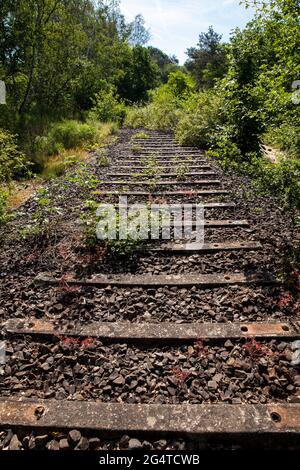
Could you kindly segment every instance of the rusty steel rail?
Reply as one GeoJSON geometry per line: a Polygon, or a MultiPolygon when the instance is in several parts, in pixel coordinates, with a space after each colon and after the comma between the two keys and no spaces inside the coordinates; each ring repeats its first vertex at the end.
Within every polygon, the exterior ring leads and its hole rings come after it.
{"type": "MultiPolygon", "coordinates": [[[[178,174],[174,173],[161,173],[153,175],[149,175],[145,173],[137,173],[140,178],[149,178],[153,177],[168,178],[172,177],[176,178],[178,174]]],[[[193,176],[206,177],[210,176],[213,177],[217,175],[217,173],[215,172],[193,172],[191,173],[185,173],[184,176],[186,177],[193,176]]],[[[130,173],[108,173],[107,176],[110,177],[115,177],[120,178],[124,177],[135,178],[135,172],[133,171],[130,173]]]]}
{"type": "MultiPolygon", "coordinates": [[[[204,225],[215,227],[221,227],[219,228],[230,226],[249,226],[249,222],[246,220],[229,220],[226,219],[222,220],[206,220],[204,221],[204,225]]],[[[224,209],[222,208],[229,209],[234,208],[236,207],[235,203],[225,203],[214,202],[210,203],[201,203],[204,209],[224,209]]],[[[116,209],[120,207],[120,205],[118,204],[113,204],[116,209]]],[[[194,222],[186,222],[187,224],[192,223],[190,224],[194,224],[194,222]]]]}
{"type": "Polygon", "coordinates": [[[173,275],[133,275],[129,274],[121,275],[96,275],[89,279],[78,280],[74,279],[63,279],[55,278],[49,273],[41,273],[34,278],[37,285],[60,285],[63,280],[70,285],[74,285],[90,287],[104,287],[109,285],[123,287],[160,287],[164,286],[191,287],[195,286],[201,288],[213,288],[233,285],[279,285],[283,283],[270,273],[252,274],[236,273],[203,275],[199,274],[173,275]]]}
{"type": "Polygon", "coordinates": [[[137,250],[143,253],[153,253],[181,255],[188,255],[200,253],[213,253],[223,251],[255,251],[260,250],[264,247],[258,242],[244,241],[243,242],[219,243],[204,244],[196,243],[178,244],[174,243],[170,243],[159,246],[142,246],[137,250]]]}
{"type": "MultiPolygon", "coordinates": [[[[248,228],[250,226],[249,221],[245,220],[229,220],[223,219],[225,220],[205,220],[203,226],[206,228],[219,228],[223,229],[240,227],[244,228],[248,228]]],[[[189,220],[184,222],[184,227],[195,227],[201,225],[197,223],[197,221],[189,220]]],[[[228,206],[224,205],[220,206],[217,202],[216,205],[210,204],[203,204],[204,208],[211,208],[234,207],[228,204],[228,206]]],[[[172,227],[182,227],[183,222],[173,220],[171,223],[172,227]]],[[[123,205],[114,204],[115,209],[119,209],[123,205]]]]}
{"type": "MultiPolygon", "coordinates": [[[[113,195],[120,196],[118,195],[135,196],[176,196],[180,197],[205,196],[228,195],[231,193],[226,190],[219,190],[215,189],[209,190],[201,190],[183,191],[177,190],[171,191],[165,190],[157,191],[150,188],[148,192],[144,191],[138,191],[130,192],[121,190],[119,191],[101,190],[97,190],[92,193],[95,195],[113,195]]],[[[123,187],[127,185],[123,183],[123,187]]]]}
{"type": "MultiPolygon", "coordinates": [[[[131,167],[129,163],[127,166],[119,166],[118,164],[117,169],[118,171],[122,170],[134,172],[138,172],[147,169],[147,167],[144,163],[143,167],[140,161],[139,165],[132,167],[131,167]]],[[[208,165],[189,165],[188,170],[189,171],[204,170],[202,171],[208,170],[208,171],[212,170],[212,167],[208,165]]],[[[169,166],[165,165],[163,166],[157,166],[154,168],[158,171],[159,171],[163,172],[169,169],[169,166]]],[[[112,165],[111,164],[110,169],[115,166],[116,165],[112,165]]]]}
{"type": "MultiPolygon", "coordinates": [[[[191,164],[199,166],[198,164],[203,164],[208,163],[207,160],[206,160],[195,158],[191,161],[189,159],[185,160],[185,156],[181,156],[180,158],[180,162],[175,161],[171,160],[167,157],[155,157],[156,163],[161,166],[164,165],[174,165],[191,164]]],[[[143,165],[141,164],[147,165],[143,162],[143,158],[131,157],[127,157],[123,159],[122,158],[121,163],[126,165],[130,164],[143,165]]]]}
{"type": "Polygon", "coordinates": [[[5,427],[18,427],[34,429],[67,429],[94,430],[107,433],[162,433],[187,436],[238,435],[252,436],[256,434],[265,435],[298,434],[300,430],[300,404],[240,405],[221,404],[203,405],[195,405],[183,404],[179,405],[102,403],[98,402],[41,400],[0,400],[0,426],[5,427]]]}
{"type": "Polygon", "coordinates": [[[99,186],[107,185],[111,185],[134,186],[152,186],[150,185],[157,186],[194,186],[217,185],[221,184],[221,180],[209,180],[187,181],[174,180],[170,181],[150,181],[152,180],[144,181],[138,181],[140,180],[134,181],[133,179],[129,181],[118,181],[114,180],[108,181],[103,181],[99,182],[99,186]]]}
{"type": "Polygon", "coordinates": [[[235,323],[221,324],[213,323],[187,323],[183,324],[165,323],[154,324],[148,323],[139,323],[119,322],[115,323],[101,322],[93,322],[87,325],[57,324],[50,321],[33,318],[23,320],[19,319],[12,319],[2,324],[2,329],[11,334],[32,335],[70,336],[93,337],[104,340],[121,341],[140,343],[148,341],[163,342],[167,341],[174,342],[194,343],[201,338],[201,340],[217,340],[251,338],[279,339],[300,338],[300,321],[292,323],[288,322],[235,323]]]}

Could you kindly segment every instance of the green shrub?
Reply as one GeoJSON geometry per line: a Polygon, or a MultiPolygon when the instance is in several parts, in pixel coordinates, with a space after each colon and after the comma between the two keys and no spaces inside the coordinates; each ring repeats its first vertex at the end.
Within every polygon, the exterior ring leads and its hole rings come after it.
{"type": "Polygon", "coordinates": [[[81,147],[87,144],[92,144],[97,141],[98,131],[96,127],[90,124],[83,123],[73,120],[67,120],[53,125],[46,136],[38,136],[35,140],[35,154],[39,157],[44,157],[58,155],[62,150],[81,147]]]}
{"type": "MultiPolygon", "coordinates": [[[[95,148],[113,132],[115,132],[116,126],[112,124],[108,123],[103,124],[96,121],[91,120],[87,123],[83,123],[73,120],[67,120],[52,125],[47,135],[43,136],[39,136],[35,138],[34,154],[35,172],[43,172],[49,166],[50,172],[46,171],[45,177],[63,174],[65,168],[71,165],[68,161],[64,162],[64,153],[69,150],[78,149],[86,147],[91,148],[95,145],[95,148]],[[51,162],[48,157],[59,156],[63,157],[57,162],[55,161],[51,162]]],[[[69,160],[70,155],[65,155],[67,160],[69,160]]]]}
{"type": "Polygon", "coordinates": [[[93,106],[91,110],[88,114],[89,118],[98,120],[102,122],[115,122],[121,125],[124,121],[126,113],[126,107],[123,101],[119,99],[114,88],[110,87],[109,89],[105,89],[101,91],[96,94],[93,100],[93,106]]]}
{"type": "Polygon", "coordinates": [[[207,148],[211,143],[213,133],[217,131],[219,127],[221,119],[221,113],[220,109],[222,104],[221,99],[215,92],[208,91],[191,95],[186,101],[182,109],[179,121],[176,128],[176,139],[180,144],[190,146],[196,146],[202,148],[207,148]]]}
{"type": "Polygon", "coordinates": [[[63,155],[62,155],[53,159],[49,159],[49,161],[47,161],[43,170],[42,177],[46,179],[50,179],[56,177],[62,176],[66,171],[70,167],[76,163],[80,160],[81,156],[80,154],[68,155],[63,155]]]}
{"type": "Polygon", "coordinates": [[[132,137],[132,139],[149,139],[149,135],[147,133],[143,132],[139,132],[135,134],[132,137]]]}
{"type": "Polygon", "coordinates": [[[1,189],[0,190],[0,225],[6,221],[6,213],[7,203],[8,193],[5,191],[1,189]]]}
{"type": "Polygon", "coordinates": [[[134,105],[132,107],[128,107],[126,111],[126,117],[125,115],[124,125],[133,129],[137,129],[145,127],[149,127],[149,120],[150,122],[148,115],[150,109],[150,105],[146,106],[142,106],[134,105]]]}
{"type": "Polygon", "coordinates": [[[164,86],[155,91],[150,94],[152,101],[150,104],[142,108],[137,106],[129,110],[124,124],[133,128],[138,128],[143,127],[152,130],[157,130],[172,131],[175,129],[180,117],[180,110],[181,106],[178,99],[173,96],[165,85],[164,86]]]}
{"type": "Polygon", "coordinates": [[[287,154],[287,156],[293,159],[300,159],[300,123],[291,119],[291,123],[285,122],[278,126],[270,127],[266,133],[263,137],[263,141],[267,144],[271,146],[273,145],[281,150],[287,154]]]}
{"type": "Polygon", "coordinates": [[[50,134],[46,136],[37,136],[35,140],[34,147],[34,152],[37,157],[45,157],[54,155],[58,155],[64,148],[62,144],[60,142],[56,142],[51,134],[50,134]]]}
{"type": "Polygon", "coordinates": [[[253,151],[243,155],[237,145],[224,135],[223,135],[215,145],[214,149],[206,153],[210,156],[218,158],[221,165],[224,169],[232,169],[238,173],[248,175],[252,178],[254,186],[263,194],[271,194],[277,198],[283,209],[296,213],[300,210],[300,160],[282,160],[275,164],[268,161],[258,154],[253,151]]]}
{"type": "Polygon", "coordinates": [[[70,149],[72,148],[81,147],[85,144],[91,144],[95,142],[97,138],[97,129],[94,127],[88,124],[70,120],[54,125],[51,130],[50,135],[53,140],[56,144],[60,144],[64,149],[70,149]]]}
{"type": "Polygon", "coordinates": [[[15,141],[15,136],[8,132],[0,128],[0,181],[8,181],[14,178],[22,177],[26,175],[28,171],[29,165],[24,154],[19,150],[17,145],[15,141]]]}
{"type": "Polygon", "coordinates": [[[187,75],[181,72],[175,72],[170,74],[168,83],[153,91],[149,92],[150,104],[144,107],[135,106],[128,109],[125,121],[125,125],[134,128],[139,128],[144,127],[153,130],[157,130],[174,131],[181,116],[181,111],[185,102],[194,91],[195,85],[192,79],[187,75]]]}

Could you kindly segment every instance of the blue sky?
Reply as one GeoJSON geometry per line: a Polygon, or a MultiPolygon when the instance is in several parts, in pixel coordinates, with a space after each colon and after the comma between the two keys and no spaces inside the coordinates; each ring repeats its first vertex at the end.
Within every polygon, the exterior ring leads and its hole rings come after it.
{"type": "Polygon", "coordinates": [[[132,20],[139,13],[143,14],[148,28],[150,28],[152,36],[150,44],[159,48],[169,54],[176,54],[182,64],[186,59],[185,52],[187,48],[196,45],[198,41],[198,37],[201,32],[206,31],[211,24],[217,32],[223,34],[223,39],[226,40],[230,37],[230,31],[237,26],[243,27],[251,18],[252,14],[250,10],[246,10],[244,6],[239,4],[239,0],[121,0],[120,3],[122,12],[128,20],[132,20]]]}

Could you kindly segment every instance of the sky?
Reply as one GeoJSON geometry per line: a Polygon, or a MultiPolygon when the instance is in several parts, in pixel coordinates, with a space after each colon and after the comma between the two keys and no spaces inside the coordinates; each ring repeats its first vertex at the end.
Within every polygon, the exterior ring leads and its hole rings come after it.
{"type": "Polygon", "coordinates": [[[238,26],[242,27],[252,18],[252,12],[239,4],[239,0],[121,0],[120,4],[122,12],[128,20],[132,21],[137,14],[142,13],[146,21],[146,26],[150,29],[152,37],[149,44],[159,48],[170,55],[176,54],[182,65],[188,57],[185,54],[186,49],[197,45],[199,34],[208,30],[208,26],[212,25],[215,31],[223,35],[223,40],[228,40],[230,35],[230,31],[238,26]]]}

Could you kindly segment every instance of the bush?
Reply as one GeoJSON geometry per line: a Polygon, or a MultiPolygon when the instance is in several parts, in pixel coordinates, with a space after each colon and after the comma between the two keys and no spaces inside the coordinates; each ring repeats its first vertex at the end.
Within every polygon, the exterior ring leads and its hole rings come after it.
{"type": "MultiPolygon", "coordinates": [[[[97,149],[100,147],[105,145],[109,136],[117,131],[117,126],[113,123],[102,123],[89,121],[88,124],[84,124],[76,123],[81,127],[87,127],[93,130],[90,133],[86,132],[87,141],[83,140],[81,144],[69,149],[65,148],[63,143],[54,141],[54,134],[56,139],[57,137],[56,133],[51,133],[46,137],[41,137],[38,142],[45,142],[48,140],[54,144],[47,147],[47,146],[43,149],[40,145],[40,152],[42,148],[45,152],[41,154],[40,163],[43,177],[47,179],[54,177],[61,176],[71,166],[78,162],[86,159],[87,154],[84,148],[83,149],[85,143],[90,149],[97,149]],[[49,154],[50,150],[55,150],[49,154]],[[51,157],[46,159],[45,156],[51,157]]],[[[104,166],[109,165],[109,159],[103,154],[104,150],[101,151],[101,157],[98,162],[99,164],[104,166]]],[[[56,125],[54,128],[55,130],[60,126],[56,125]]],[[[83,131],[81,135],[85,134],[83,131]]]]}
{"type": "Polygon", "coordinates": [[[225,169],[232,169],[238,173],[248,175],[253,179],[253,183],[260,192],[267,194],[271,194],[277,198],[283,209],[296,213],[300,210],[300,160],[282,160],[278,163],[274,164],[266,160],[260,155],[254,152],[249,152],[243,156],[237,145],[224,135],[223,135],[215,145],[215,149],[208,152],[208,155],[219,159],[221,166],[225,169]]]}
{"type": "Polygon", "coordinates": [[[164,85],[156,91],[150,93],[151,99],[151,103],[144,107],[140,107],[136,106],[128,110],[125,125],[126,125],[135,129],[144,127],[145,129],[155,130],[174,131],[179,120],[180,116],[181,103],[179,99],[173,96],[166,84],[164,85]]]}
{"type": "Polygon", "coordinates": [[[128,107],[126,111],[126,115],[124,123],[125,126],[133,129],[137,129],[147,127],[149,128],[148,124],[149,122],[148,114],[150,106],[143,107],[141,106],[135,105],[131,107],[128,107]]]}
{"type": "Polygon", "coordinates": [[[22,177],[26,175],[28,171],[29,165],[24,154],[19,150],[17,145],[15,141],[15,136],[8,132],[0,128],[0,181],[9,181],[14,178],[22,177]]]}
{"type": "Polygon", "coordinates": [[[168,83],[153,91],[149,92],[150,104],[144,107],[135,106],[127,110],[127,115],[125,121],[125,125],[134,128],[139,128],[143,127],[148,129],[155,130],[174,131],[181,116],[181,110],[185,102],[194,91],[195,85],[192,79],[187,75],[181,72],[175,72],[170,74],[168,83]]]}
{"type": "Polygon", "coordinates": [[[287,156],[293,159],[300,159],[300,123],[292,120],[292,123],[283,122],[280,126],[276,127],[275,126],[268,129],[266,133],[263,137],[264,142],[269,145],[273,145],[281,150],[286,153],[287,156]]]}
{"type": "Polygon", "coordinates": [[[1,189],[0,190],[0,224],[4,223],[6,220],[6,213],[7,203],[8,193],[5,191],[1,189]]]}
{"type": "Polygon", "coordinates": [[[65,149],[69,149],[78,147],[82,147],[83,145],[89,143],[91,144],[97,141],[97,129],[91,125],[70,120],[71,121],[65,121],[54,126],[53,127],[50,134],[54,142],[60,145],[65,149]]]}
{"type": "Polygon", "coordinates": [[[109,89],[105,89],[97,93],[93,101],[93,107],[88,115],[90,119],[94,120],[98,120],[102,122],[115,122],[119,124],[123,124],[126,114],[126,107],[123,101],[120,100],[116,93],[114,88],[110,87],[109,89]]]}
{"type": "Polygon", "coordinates": [[[49,165],[50,174],[59,174],[63,173],[65,164],[64,157],[69,158],[68,150],[79,149],[86,147],[100,146],[112,133],[116,132],[116,124],[110,123],[102,123],[90,120],[86,123],[82,123],[74,120],[67,120],[53,125],[46,136],[40,136],[35,139],[34,155],[35,167],[35,171],[40,172],[46,171],[45,175],[49,174],[47,168],[49,165]],[[58,156],[57,160],[49,161],[49,157],[54,157],[58,156]]]}
{"type": "Polygon", "coordinates": [[[182,109],[180,118],[176,128],[176,139],[180,144],[188,146],[194,146],[202,148],[206,148],[211,144],[212,136],[217,130],[221,122],[221,98],[214,92],[208,91],[191,95],[186,101],[182,109]]]}
{"type": "Polygon", "coordinates": [[[136,133],[136,134],[132,136],[132,139],[149,139],[149,134],[148,134],[144,132],[140,132],[136,133]]]}
{"type": "Polygon", "coordinates": [[[94,144],[97,140],[98,132],[97,128],[92,125],[83,123],[73,120],[68,120],[53,125],[46,136],[38,136],[35,140],[35,154],[41,157],[45,157],[59,154],[63,150],[81,147],[86,144],[94,144]]]}

